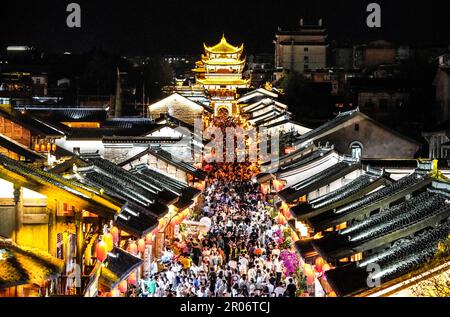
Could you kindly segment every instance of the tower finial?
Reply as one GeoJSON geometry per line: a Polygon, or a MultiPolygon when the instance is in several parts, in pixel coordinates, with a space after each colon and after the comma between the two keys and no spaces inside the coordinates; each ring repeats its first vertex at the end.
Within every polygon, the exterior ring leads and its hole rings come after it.
{"type": "Polygon", "coordinates": [[[221,42],[226,42],[226,39],[223,31],[222,34],[221,42]]]}

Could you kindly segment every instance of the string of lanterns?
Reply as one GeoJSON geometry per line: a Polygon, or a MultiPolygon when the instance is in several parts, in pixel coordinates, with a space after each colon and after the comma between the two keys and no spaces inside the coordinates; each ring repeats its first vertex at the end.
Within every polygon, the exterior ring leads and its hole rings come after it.
{"type": "MultiPolygon", "coordinates": [[[[166,218],[160,219],[158,227],[138,240],[129,239],[127,246],[126,251],[135,256],[142,256],[146,251],[147,246],[152,244],[155,238],[157,233],[165,228],[165,226],[169,224],[173,226],[178,225],[186,219],[189,215],[189,209],[185,209],[185,210],[175,215],[172,219],[166,218]]],[[[109,252],[113,251],[115,246],[119,246],[121,238],[119,229],[116,227],[111,225],[109,228],[105,225],[103,232],[99,237],[95,244],[95,257],[100,263],[104,263],[107,260],[109,252]]],[[[137,271],[133,271],[125,280],[123,280],[108,294],[115,297],[123,293],[127,292],[129,285],[137,286],[138,275],[137,271]]],[[[89,256],[91,252],[89,248],[89,256]]]]}
{"type": "MultiPolygon", "coordinates": [[[[112,251],[114,247],[119,245],[120,241],[120,233],[118,227],[110,226],[109,231],[105,225],[103,234],[99,238],[95,246],[95,256],[98,262],[104,263],[108,256],[108,252],[112,251]]],[[[148,245],[152,244],[156,235],[159,230],[158,227],[144,237],[136,241],[130,239],[126,250],[134,256],[138,256],[144,254],[148,245]]],[[[116,288],[111,291],[110,296],[116,297],[121,295],[119,293],[126,293],[128,289],[128,285],[136,286],[137,282],[137,272],[134,271],[125,279],[120,282],[116,288]]]]}
{"type": "Polygon", "coordinates": [[[34,150],[37,152],[55,152],[57,148],[56,144],[54,143],[50,143],[42,144],[36,143],[34,147],[34,150]]]}

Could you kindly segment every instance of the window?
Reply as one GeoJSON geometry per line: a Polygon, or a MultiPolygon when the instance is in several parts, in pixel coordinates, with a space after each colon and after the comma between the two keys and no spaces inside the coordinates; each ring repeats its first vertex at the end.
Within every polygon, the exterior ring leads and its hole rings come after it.
{"type": "Polygon", "coordinates": [[[304,47],[304,52],[308,52],[309,50],[309,48],[308,47],[304,47]]]}
{"type": "Polygon", "coordinates": [[[359,131],[359,124],[355,124],[354,126],[354,130],[357,131],[359,131]]]}
{"type": "Polygon", "coordinates": [[[304,67],[305,71],[307,69],[309,69],[309,65],[307,64],[305,64],[304,67]]]}
{"type": "Polygon", "coordinates": [[[362,154],[362,151],[363,147],[361,143],[356,141],[354,143],[353,141],[350,145],[351,156],[358,159],[361,158],[362,154]]]}
{"type": "Polygon", "coordinates": [[[309,61],[309,56],[304,56],[304,61],[307,62],[309,61]]]}

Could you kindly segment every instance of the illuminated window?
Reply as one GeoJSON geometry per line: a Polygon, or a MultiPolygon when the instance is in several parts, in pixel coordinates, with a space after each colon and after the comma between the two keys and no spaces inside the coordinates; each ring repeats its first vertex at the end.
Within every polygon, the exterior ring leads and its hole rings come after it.
{"type": "Polygon", "coordinates": [[[350,149],[351,155],[353,158],[357,158],[357,159],[361,158],[363,146],[362,145],[360,142],[355,141],[350,144],[350,149]]]}

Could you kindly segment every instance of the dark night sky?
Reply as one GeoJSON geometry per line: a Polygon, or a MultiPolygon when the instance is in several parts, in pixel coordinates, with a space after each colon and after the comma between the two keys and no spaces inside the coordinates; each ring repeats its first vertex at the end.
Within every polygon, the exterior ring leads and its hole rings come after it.
{"type": "Polygon", "coordinates": [[[370,40],[383,38],[405,44],[450,43],[450,0],[409,1],[403,0],[378,1],[356,0],[334,0],[246,1],[225,0],[221,1],[186,0],[106,1],[48,0],[32,1],[14,0],[0,3],[0,45],[32,45],[48,51],[70,51],[77,52],[86,51],[96,46],[121,54],[152,54],[159,53],[170,54],[198,54],[201,50],[203,41],[212,44],[218,41],[223,31],[233,45],[244,41],[247,53],[273,52],[272,40],[277,26],[285,28],[297,26],[300,17],[312,22],[322,17],[329,31],[330,39],[347,40],[354,42],[366,42],[370,40]],[[366,15],[365,8],[369,2],[379,2],[382,6],[382,29],[374,31],[365,26],[366,15]],[[82,29],[68,29],[65,24],[67,14],[65,8],[69,2],[78,2],[82,8],[82,29]]]}

